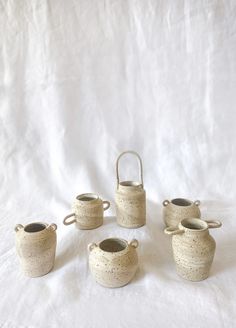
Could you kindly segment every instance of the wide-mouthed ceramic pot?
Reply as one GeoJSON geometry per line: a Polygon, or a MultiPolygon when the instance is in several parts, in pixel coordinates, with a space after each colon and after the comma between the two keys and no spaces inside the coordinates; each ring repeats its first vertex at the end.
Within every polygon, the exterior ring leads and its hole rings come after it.
{"type": "Polygon", "coordinates": [[[186,218],[199,218],[201,217],[201,213],[199,208],[200,204],[200,200],[193,201],[186,199],[181,198],[178,198],[174,199],[170,200],[172,201],[167,200],[163,201],[163,219],[167,227],[170,226],[176,226],[176,228],[181,221],[182,220],[186,218]]]}
{"type": "Polygon", "coordinates": [[[209,233],[209,228],[218,228],[222,225],[220,221],[205,220],[205,221],[198,218],[183,219],[178,227],[169,227],[164,230],[166,234],[172,235],[172,247],[174,259],[176,264],[177,272],[181,277],[191,281],[200,281],[206,279],[209,275],[210,270],[214,257],[216,244],[214,239],[209,233]]]}
{"type": "Polygon", "coordinates": [[[34,222],[26,225],[17,224],[15,228],[16,233],[15,240],[16,244],[16,248],[19,258],[21,267],[24,274],[30,277],[36,277],[44,275],[48,273],[53,267],[55,259],[56,247],[56,239],[57,241],[56,232],[57,227],[56,224],[50,224],[38,222],[34,222]]]}
{"type": "Polygon", "coordinates": [[[103,201],[98,195],[91,193],[82,194],[77,196],[75,201],[73,205],[73,213],[66,216],[63,221],[64,225],[69,225],[75,223],[78,229],[95,229],[103,224],[103,220],[104,212],[110,207],[110,203],[107,201],[103,201]],[[73,219],[69,218],[73,217],[73,219]]]}
{"type": "Polygon", "coordinates": [[[98,244],[92,243],[88,245],[89,257],[89,266],[92,274],[97,282],[102,285],[106,287],[119,287],[123,286],[127,284],[131,281],[135,274],[138,266],[138,257],[136,249],[138,246],[138,241],[134,238],[130,243],[125,240],[117,238],[110,238],[104,240],[98,244]]]}

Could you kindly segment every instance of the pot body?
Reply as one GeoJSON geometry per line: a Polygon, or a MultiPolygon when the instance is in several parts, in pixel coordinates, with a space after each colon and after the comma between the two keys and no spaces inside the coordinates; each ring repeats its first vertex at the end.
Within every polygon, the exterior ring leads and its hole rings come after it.
{"type": "Polygon", "coordinates": [[[172,245],[173,255],[176,265],[177,273],[185,279],[192,281],[200,281],[206,279],[209,275],[215,252],[216,244],[213,238],[209,233],[208,228],[216,228],[221,226],[220,221],[204,221],[195,217],[194,219],[185,219],[181,221],[178,228],[172,227],[166,228],[165,232],[173,235],[172,240],[172,245]]]}
{"type": "Polygon", "coordinates": [[[124,240],[115,238],[110,238],[97,245],[95,244],[91,244],[88,246],[89,252],[89,265],[91,272],[95,279],[98,283],[105,287],[109,287],[114,288],[123,286],[129,283],[134,276],[136,272],[138,265],[138,258],[136,248],[138,246],[138,242],[134,240],[128,243],[124,240]],[[114,240],[125,245],[125,248],[120,251],[109,252],[102,249],[100,245],[105,242],[114,240]]]}
{"type": "Polygon", "coordinates": [[[131,185],[135,182],[130,182],[129,181],[130,185],[121,185],[128,182],[121,182],[118,186],[115,195],[116,210],[117,222],[120,226],[127,228],[137,228],[145,225],[146,221],[146,193],[142,186],[143,185],[131,185]]]}
{"type": "Polygon", "coordinates": [[[76,199],[73,204],[72,209],[73,209],[73,213],[65,217],[63,223],[67,225],[75,223],[77,228],[84,230],[94,229],[102,225],[103,221],[104,211],[110,207],[110,202],[101,200],[97,195],[90,193],[86,193],[88,194],[83,194],[76,197],[76,199]],[[67,220],[71,217],[74,218],[71,220],[67,220]]]}
{"type": "Polygon", "coordinates": [[[201,217],[201,213],[199,208],[200,202],[201,201],[195,201],[193,202],[189,200],[178,198],[180,199],[175,199],[171,201],[165,200],[163,203],[164,208],[163,209],[163,219],[165,223],[166,226],[177,227],[178,225],[181,221],[182,220],[186,218],[199,218],[201,217]]]}
{"type": "Polygon", "coordinates": [[[19,225],[15,227],[16,234],[15,238],[16,248],[19,258],[21,267],[24,274],[30,277],[36,277],[44,275],[48,273],[53,267],[55,259],[56,245],[57,238],[56,233],[57,226],[54,224],[49,225],[45,223],[32,223],[25,226],[19,225]]]}

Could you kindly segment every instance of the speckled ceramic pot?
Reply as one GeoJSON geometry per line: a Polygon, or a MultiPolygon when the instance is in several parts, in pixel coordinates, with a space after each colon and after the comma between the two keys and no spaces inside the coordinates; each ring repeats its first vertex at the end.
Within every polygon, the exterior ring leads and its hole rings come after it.
{"type": "Polygon", "coordinates": [[[75,223],[78,229],[95,229],[103,224],[103,219],[104,211],[110,207],[110,203],[107,201],[103,201],[95,194],[89,193],[85,193],[87,194],[82,194],[76,197],[76,199],[73,205],[73,209],[74,213],[70,214],[64,218],[63,224],[68,225],[75,223]],[[70,217],[73,217],[73,219],[69,220],[70,217]]]}
{"type": "Polygon", "coordinates": [[[116,164],[117,185],[117,189],[115,195],[116,210],[117,222],[120,226],[127,228],[137,228],[145,225],[146,221],[146,194],[143,185],[143,179],[142,162],[140,156],[136,152],[130,151],[124,151],[118,158],[116,164]],[[141,180],[140,182],[130,181],[126,181],[120,182],[119,175],[119,159],[125,154],[132,154],[136,156],[139,161],[141,180]]]}
{"type": "Polygon", "coordinates": [[[122,239],[114,238],[110,238],[103,241],[98,244],[93,243],[88,245],[89,257],[89,266],[93,276],[98,283],[106,287],[120,287],[125,285],[129,283],[134,276],[136,272],[138,265],[138,258],[136,250],[138,246],[138,241],[134,239],[129,243],[122,239]]]}
{"type": "Polygon", "coordinates": [[[184,278],[191,281],[200,281],[205,279],[209,276],[209,272],[213,261],[215,250],[215,242],[209,233],[209,228],[217,228],[221,226],[221,222],[217,221],[206,221],[196,218],[182,220],[177,229],[174,227],[169,227],[165,229],[165,233],[168,234],[173,235],[172,240],[172,246],[174,259],[176,263],[177,273],[184,278]]]}
{"type": "Polygon", "coordinates": [[[163,201],[163,219],[167,227],[168,226],[176,226],[176,228],[181,221],[182,220],[186,218],[200,218],[201,214],[199,208],[200,202],[201,201],[197,200],[193,202],[187,199],[177,198],[170,201],[168,200],[163,201]]]}
{"type": "Polygon", "coordinates": [[[16,248],[20,261],[21,267],[25,275],[32,277],[36,277],[44,275],[48,273],[53,267],[55,258],[56,246],[56,232],[57,226],[54,224],[49,225],[46,223],[37,222],[35,223],[31,223],[25,226],[17,224],[15,228],[16,234],[15,242],[16,240],[16,248]]]}

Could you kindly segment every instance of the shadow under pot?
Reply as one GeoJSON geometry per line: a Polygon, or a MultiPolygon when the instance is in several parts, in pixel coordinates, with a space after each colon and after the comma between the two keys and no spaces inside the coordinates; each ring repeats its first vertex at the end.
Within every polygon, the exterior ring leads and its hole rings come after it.
{"type": "Polygon", "coordinates": [[[209,275],[210,270],[214,257],[216,244],[214,239],[209,233],[209,228],[218,228],[222,225],[220,221],[213,221],[207,220],[205,221],[197,218],[183,219],[178,227],[169,227],[164,230],[166,234],[172,235],[172,245],[173,255],[176,265],[177,273],[185,279],[192,281],[200,281],[206,279],[209,275]]]}
{"type": "Polygon", "coordinates": [[[75,223],[77,228],[82,230],[91,229],[95,229],[103,224],[103,219],[104,213],[110,206],[110,202],[101,200],[96,194],[90,193],[85,193],[87,194],[82,194],[76,197],[76,199],[73,205],[73,213],[65,217],[63,221],[64,225],[69,225],[75,223]],[[73,219],[69,218],[73,217],[73,219]]]}
{"type": "Polygon", "coordinates": [[[57,237],[56,234],[57,225],[38,222],[33,223],[24,226],[18,223],[15,228],[16,233],[15,237],[16,249],[19,257],[21,268],[25,275],[31,277],[35,277],[42,276],[46,274],[52,270],[54,264],[55,258],[57,237]]]}
{"type": "Polygon", "coordinates": [[[88,245],[89,257],[89,264],[90,270],[96,281],[100,284],[105,287],[109,287],[113,288],[117,287],[121,287],[127,284],[131,281],[135,274],[138,267],[138,257],[136,249],[138,246],[138,241],[135,239],[128,243],[126,240],[115,238],[106,239],[98,244],[92,243],[88,245]]]}
{"type": "Polygon", "coordinates": [[[181,221],[182,220],[186,218],[199,218],[201,217],[201,213],[199,208],[200,204],[200,200],[192,201],[185,199],[181,198],[177,198],[170,201],[168,200],[163,201],[163,219],[167,227],[169,226],[173,226],[177,227],[178,225],[181,221]]]}

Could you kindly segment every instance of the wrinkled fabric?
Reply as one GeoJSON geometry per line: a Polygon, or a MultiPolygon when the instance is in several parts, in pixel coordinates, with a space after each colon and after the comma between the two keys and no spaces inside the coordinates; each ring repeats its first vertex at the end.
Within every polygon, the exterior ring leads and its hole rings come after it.
{"type": "MultiPolygon", "coordinates": [[[[236,309],[236,225],[235,186],[236,148],[235,144],[236,60],[236,1],[156,1],[80,0],[22,1],[0,0],[0,214],[0,326],[5,328],[34,327],[123,327],[180,327],[235,327],[236,309]],[[223,227],[209,231],[218,243],[210,277],[196,284],[177,277],[171,251],[171,238],[163,234],[162,200],[183,197],[192,200],[201,199],[202,218],[221,219],[223,227]],[[89,271],[87,259],[87,245],[112,236],[128,239],[137,238],[140,243],[138,250],[140,267],[132,283],[120,289],[106,289],[95,283],[89,271]],[[116,226],[114,198],[116,185],[115,162],[118,155],[127,148],[137,151],[143,159],[144,183],[147,194],[147,225],[134,231],[116,226]],[[56,223],[58,240],[56,261],[53,271],[44,277],[32,279],[25,277],[20,270],[14,243],[16,223],[26,224],[35,221],[56,223]],[[101,228],[89,231],[77,231],[74,225],[67,227],[62,224],[63,217],[71,212],[71,205],[77,194],[93,192],[112,203],[101,228]]],[[[139,180],[139,174],[136,159],[128,155],[120,161],[121,180],[139,180]]]]}

